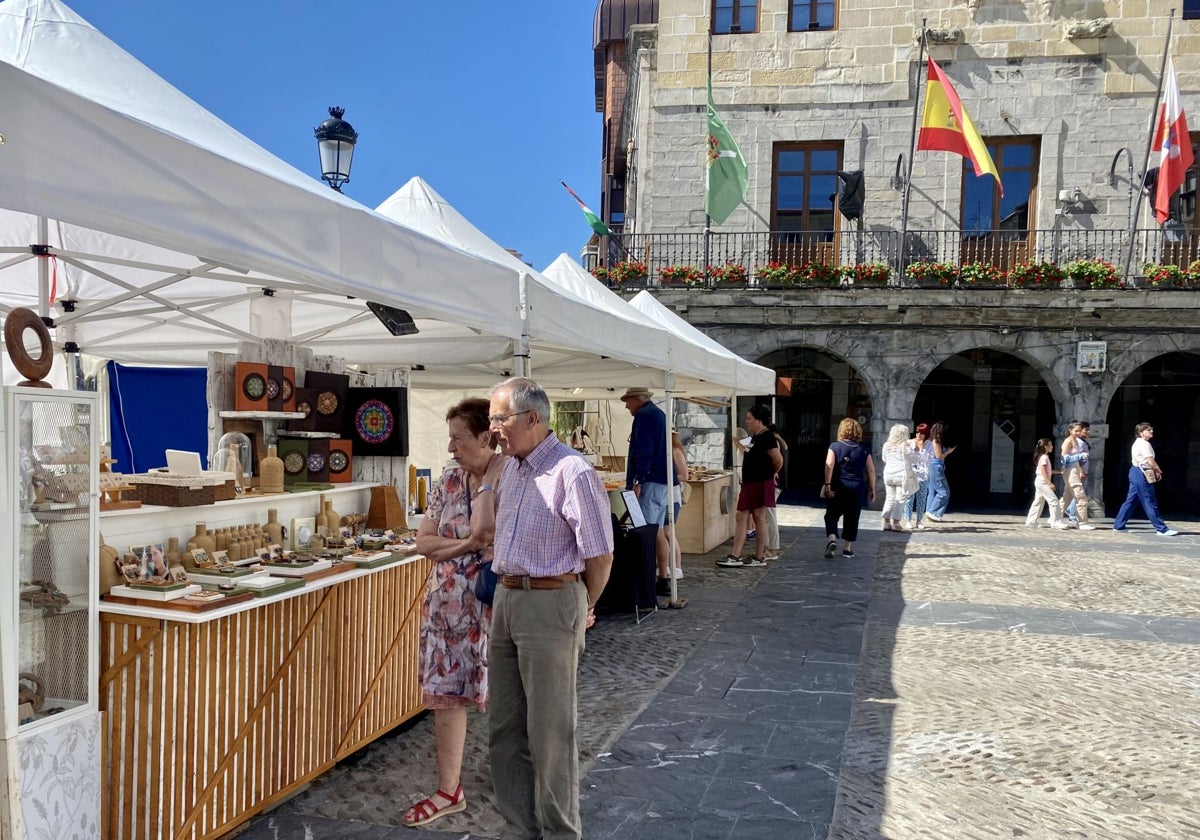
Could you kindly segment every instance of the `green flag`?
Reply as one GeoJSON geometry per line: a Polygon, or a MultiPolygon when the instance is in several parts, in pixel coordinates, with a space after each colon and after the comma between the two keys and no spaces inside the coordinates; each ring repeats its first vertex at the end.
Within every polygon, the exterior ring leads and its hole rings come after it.
{"type": "Polygon", "coordinates": [[[594,232],[601,236],[606,236],[611,235],[611,231],[602,219],[594,213],[564,181],[560,180],[560,184],[562,184],[566,190],[576,201],[579,205],[589,225],[594,232]]]}
{"type": "Polygon", "coordinates": [[[748,183],[747,168],[740,149],[716,111],[713,100],[710,78],[707,95],[707,130],[706,212],[715,224],[722,224],[745,197],[748,183]]]}

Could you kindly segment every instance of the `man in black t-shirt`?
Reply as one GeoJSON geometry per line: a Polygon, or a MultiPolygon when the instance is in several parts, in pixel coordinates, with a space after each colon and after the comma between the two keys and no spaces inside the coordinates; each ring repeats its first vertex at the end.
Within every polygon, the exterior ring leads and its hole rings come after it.
{"type": "Polygon", "coordinates": [[[770,409],[764,405],[755,405],[746,413],[745,424],[752,437],[743,461],[743,478],[737,504],[736,529],[731,553],[724,559],[716,562],[718,566],[729,568],[765,565],[767,535],[765,514],[767,507],[775,507],[775,477],[782,467],[783,459],[773,432],[769,429],[770,409]],[[742,559],[741,554],[751,518],[754,522],[756,551],[753,557],[742,559]]]}

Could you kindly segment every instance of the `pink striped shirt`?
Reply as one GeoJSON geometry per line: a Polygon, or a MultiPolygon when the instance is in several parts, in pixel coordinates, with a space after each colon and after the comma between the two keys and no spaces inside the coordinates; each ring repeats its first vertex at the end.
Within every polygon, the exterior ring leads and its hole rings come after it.
{"type": "Polygon", "coordinates": [[[586,558],[609,554],[613,551],[611,511],[607,494],[594,468],[575,451],[550,434],[524,459],[511,458],[505,466],[498,486],[493,570],[498,574],[524,575],[546,577],[583,572],[586,558]]]}

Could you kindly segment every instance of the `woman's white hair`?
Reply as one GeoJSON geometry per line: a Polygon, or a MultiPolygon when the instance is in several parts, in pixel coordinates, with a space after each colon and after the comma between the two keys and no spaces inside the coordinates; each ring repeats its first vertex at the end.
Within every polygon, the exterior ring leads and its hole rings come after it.
{"type": "Polygon", "coordinates": [[[909,428],[902,424],[896,424],[891,428],[885,445],[893,445],[907,442],[909,438],[909,428]]]}

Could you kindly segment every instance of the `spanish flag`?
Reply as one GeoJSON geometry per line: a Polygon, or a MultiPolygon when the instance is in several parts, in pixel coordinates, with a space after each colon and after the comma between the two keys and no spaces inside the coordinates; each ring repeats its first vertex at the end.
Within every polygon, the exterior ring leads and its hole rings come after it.
{"type": "Polygon", "coordinates": [[[999,174],[985,143],[968,115],[951,83],[942,70],[933,59],[929,58],[926,90],[923,116],[917,144],[917,150],[940,150],[960,155],[971,160],[976,176],[992,174],[1003,197],[1003,189],[999,174]]]}

